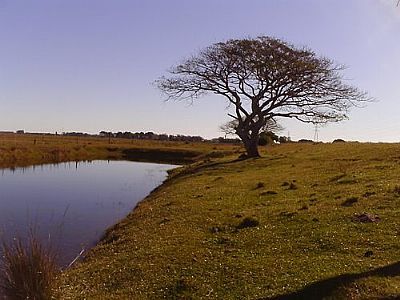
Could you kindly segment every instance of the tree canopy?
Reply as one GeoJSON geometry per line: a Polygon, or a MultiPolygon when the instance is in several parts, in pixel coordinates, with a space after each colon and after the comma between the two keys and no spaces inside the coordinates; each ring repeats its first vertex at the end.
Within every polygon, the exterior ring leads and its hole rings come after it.
{"type": "Polygon", "coordinates": [[[268,120],[279,118],[293,118],[305,123],[321,123],[341,121],[346,118],[350,108],[370,99],[365,93],[352,86],[345,83],[342,76],[343,66],[338,64],[327,58],[317,56],[312,50],[305,48],[298,48],[284,41],[270,37],[263,36],[253,39],[234,39],[214,44],[208,47],[174,67],[170,71],[170,76],[160,78],[157,82],[159,88],[167,95],[168,99],[195,99],[207,93],[212,93],[222,96],[228,101],[230,110],[229,115],[237,122],[236,133],[244,143],[248,156],[259,156],[257,146],[260,130],[267,124],[268,120]]]}

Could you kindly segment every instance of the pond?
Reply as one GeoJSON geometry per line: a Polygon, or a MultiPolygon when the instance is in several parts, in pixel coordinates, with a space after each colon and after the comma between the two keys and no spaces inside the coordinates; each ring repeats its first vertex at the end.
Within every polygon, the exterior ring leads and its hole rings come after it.
{"type": "Polygon", "coordinates": [[[16,236],[24,239],[31,229],[45,243],[49,242],[59,253],[59,263],[64,266],[68,265],[83,249],[87,249],[95,245],[106,229],[128,214],[137,204],[166,178],[168,170],[177,166],[161,164],[123,161],[93,161],[91,162],[75,162],[35,166],[27,168],[7,169],[0,170],[0,227],[2,239],[6,241],[16,236]]]}

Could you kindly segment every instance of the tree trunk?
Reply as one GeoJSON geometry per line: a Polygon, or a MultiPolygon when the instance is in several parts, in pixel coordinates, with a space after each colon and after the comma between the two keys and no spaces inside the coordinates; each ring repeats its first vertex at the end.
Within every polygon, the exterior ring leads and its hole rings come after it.
{"type": "Polygon", "coordinates": [[[246,150],[247,156],[247,157],[252,158],[256,157],[260,157],[260,155],[258,149],[258,136],[256,137],[254,137],[243,140],[244,145],[246,150]]]}
{"type": "Polygon", "coordinates": [[[258,124],[253,124],[253,126],[242,126],[240,123],[236,129],[236,134],[239,136],[243,143],[246,150],[246,154],[248,158],[260,157],[260,155],[258,151],[259,133],[260,129],[262,125],[261,122],[256,123],[258,124]]]}

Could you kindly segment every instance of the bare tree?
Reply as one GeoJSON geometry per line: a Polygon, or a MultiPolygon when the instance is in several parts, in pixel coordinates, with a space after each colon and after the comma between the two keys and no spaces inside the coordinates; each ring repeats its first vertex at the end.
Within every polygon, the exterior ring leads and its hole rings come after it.
{"type": "Polygon", "coordinates": [[[236,133],[236,129],[238,124],[239,123],[235,121],[237,120],[232,120],[223,124],[219,127],[220,131],[224,133],[226,138],[227,135],[235,135],[236,133]]]}
{"type": "Polygon", "coordinates": [[[306,123],[322,123],[339,121],[346,118],[349,108],[365,101],[369,100],[365,93],[343,82],[341,71],[345,68],[335,63],[331,60],[323,57],[319,57],[311,50],[304,48],[299,48],[278,39],[264,36],[253,39],[239,39],[213,44],[180,64],[172,68],[170,77],[162,77],[156,82],[159,88],[167,95],[168,99],[195,99],[207,93],[212,93],[223,96],[228,102],[232,111],[228,115],[237,121],[236,133],[244,143],[248,157],[255,157],[259,156],[257,145],[260,131],[269,120],[281,117],[293,118],[306,123]]]}

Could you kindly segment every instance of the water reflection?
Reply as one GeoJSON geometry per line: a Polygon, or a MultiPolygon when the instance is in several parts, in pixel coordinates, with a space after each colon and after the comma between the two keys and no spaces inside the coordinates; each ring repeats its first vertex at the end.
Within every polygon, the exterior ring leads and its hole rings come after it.
{"type": "Polygon", "coordinates": [[[72,162],[1,170],[0,185],[0,227],[4,238],[9,239],[16,235],[24,237],[30,228],[34,227],[43,241],[50,239],[55,246],[60,250],[60,263],[65,265],[70,261],[84,248],[92,246],[99,238],[107,227],[111,226],[130,212],[138,202],[165,179],[166,171],[176,166],[147,163],[120,161],[90,161],[86,162],[72,162]]]}

